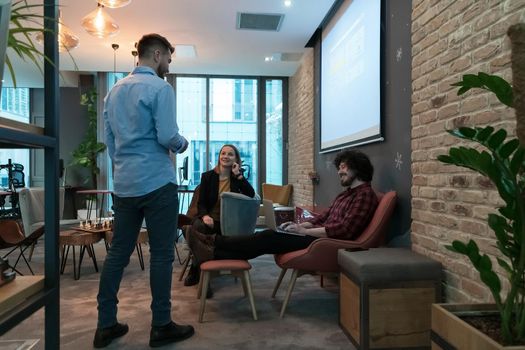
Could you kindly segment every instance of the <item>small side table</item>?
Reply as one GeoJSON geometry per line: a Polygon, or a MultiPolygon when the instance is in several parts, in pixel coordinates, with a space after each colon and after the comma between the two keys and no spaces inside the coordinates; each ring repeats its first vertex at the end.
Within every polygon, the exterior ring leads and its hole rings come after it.
{"type": "Polygon", "coordinates": [[[77,280],[80,278],[80,270],[85,250],[87,250],[92,259],[96,272],[98,272],[98,266],[96,260],[93,244],[99,242],[104,236],[105,231],[90,232],[77,230],[70,230],[60,231],[59,242],[62,247],[62,256],[61,260],[60,273],[63,274],[69,253],[70,247],[72,247],[73,253],[73,265],[74,279],[77,280]],[[79,246],[79,254],[78,267],[76,261],[76,255],[75,246],[79,246]]]}

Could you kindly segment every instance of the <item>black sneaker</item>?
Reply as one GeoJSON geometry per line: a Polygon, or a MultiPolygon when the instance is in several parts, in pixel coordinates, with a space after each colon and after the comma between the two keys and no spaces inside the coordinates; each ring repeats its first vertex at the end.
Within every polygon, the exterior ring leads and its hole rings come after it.
{"type": "Polygon", "coordinates": [[[184,286],[191,286],[195,285],[199,283],[200,275],[200,270],[197,266],[191,265],[187,276],[184,281],[184,286]]]}
{"type": "Polygon", "coordinates": [[[116,323],[115,325],[110,327],[104,328],[97,328],[93,342],[93,346],[96,348],[103,348],[109,345],[113,340],[126,334],[129,330],[128,324],[116,323]]]}
{"type": "Polygon", "coordinates": [[[172,321],[168,324],[164,326],[151,328],[149,346],[152,347],[159,347],[167,344],[184,340],[191,337],[194,333],[194,328],[190,325],[178,325],[172,321]]]}

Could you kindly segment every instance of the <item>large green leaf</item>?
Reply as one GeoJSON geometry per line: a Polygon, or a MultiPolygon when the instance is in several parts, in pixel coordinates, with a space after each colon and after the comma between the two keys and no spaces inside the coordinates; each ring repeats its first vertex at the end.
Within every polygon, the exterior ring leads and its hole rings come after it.
{"type": "Polygon", "coordinates": [[[510,169],[512,173],[515,177],[523,166],[523,164],[525,157],[525,150],[524,148],[520,146],[516,151],[513,156],[510,165],[510,169]]]}
{"type": "Polygon", "coordinates": [[[510,265],[504,260],[500,258],[497,258],[497,261],[499,265],[500,266],[510,275],[512,273],[512,269],[510,265]]]}
{"type": "Polygon", "coordinates": [[[479,271],[482,282],[489,287],[493,294],[499,294],[501,291],[501,283],[499,278],[496,273],[491,270],[482,270],[480,271],[479,271]]]}
{"type": "Polygon", "coordinates": [[[513,105],[513,93],[511,85],[501,77],[480,72],[476,75],[472,74],[467,74],[463,76],[461,81],[452,84],[450,85],[460,87],[457,94],[461,95],[473,88],[481,88],[493,92],[500,102],[510,107],[513,105]]]}
{"type": "Polygon", "coordinates": [[[502,103],[510,107],[514,106],[513,105],[513,93],[511,85],[507,81],[500,77],[495,75],[491,75],[484,73],[480,72],[478,75],[484,85],[488,90],[493,92],[502,103]]]}
{"type": "Polygon", "coordinates": [[[460,127],[460,128],[449,130],[447,131],[451,134],[457,137],[469,139],[472,139],[476,134],[476,130],[468,127],[460,127]]]}
{"type": "Polygon", "coordinates": [[[507,133],[504,129],[500,129],[491,135],[487,141],[487,146],[492,150],[496,150],[504,141],[506,139],[507,133]]]}
{"type": "Polygon", "coordinates": [[[490,126],[488,126],[484,128],[476,128],[477,132],[474,138],[476,140],[482,142],[486,141],[492,134],[494,132],[494,128],[490,126]]]}
{"type": "Polygon", "coordinates": [[[512,139],[503,144],[497,151],[497,153],[501,159],[507,159],[517,148],[518,150],[519,144],[520,144],[518,139],[512,139]]]}
{"type": "Polygon", "coordinates": [[[445,247],[450,250],[461,254],[468,255],[468,249],[465,243],[464,243],[460,241],[456,240],[451,243],[453,244],[445,247]]]}

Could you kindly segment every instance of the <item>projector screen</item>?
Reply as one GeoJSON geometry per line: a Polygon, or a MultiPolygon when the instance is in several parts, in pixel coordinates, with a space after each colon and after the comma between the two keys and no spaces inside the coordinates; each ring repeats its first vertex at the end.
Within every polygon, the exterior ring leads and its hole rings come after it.
{"type": "Polygon", "coordinates": [[[333,151],[344,147],[383,140],[381,131],[381,0],[345,0],[334,16],[322,31],[321,40],[321,97],[320,134],[321,152],[333,151]]]}

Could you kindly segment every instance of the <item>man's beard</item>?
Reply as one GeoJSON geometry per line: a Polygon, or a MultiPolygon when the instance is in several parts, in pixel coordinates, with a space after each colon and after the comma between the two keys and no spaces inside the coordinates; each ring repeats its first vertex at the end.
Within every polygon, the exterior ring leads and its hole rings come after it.
{"type": "Polygon", "coordinates": [[[353,176],[347,176],[345,180],[341,179],[341,185],[345,187],[351,186],[355,179],[356,179],[356,175],[351,175],[353,176]]]}
{"type": "Polygon", "coordinates": [[[166,73],[162,73],[161,70],[160,66],[157,70],[157,72],[156,72],[158,76],[162,79],[164,79],[166,73]]]}

